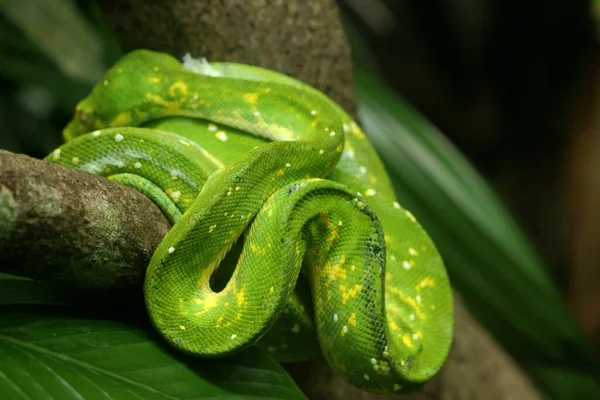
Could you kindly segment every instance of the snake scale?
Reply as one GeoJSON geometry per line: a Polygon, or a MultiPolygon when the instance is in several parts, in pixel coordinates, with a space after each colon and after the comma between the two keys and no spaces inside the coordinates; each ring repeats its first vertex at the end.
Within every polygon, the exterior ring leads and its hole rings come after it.
{"type": "Polygon", "coordinates": [[[138,49],[122,57],[76,108],[75,116],[64,130],[65,144],[50,154],[45,160],[97,174],[140,191],[155,202],[174,225],[154,253],[146,273],[144,293],[147,310],[154,327],[169,344],[186,353],[209,358],[225,356],[255,344],[282,361],[302,360],[322,352],[334,370],[354,385],[373,392],[405,392],[433,377],[446,360],[453,334],[453,306],[448,278],[440,254],[413,215],[398,204],[386,172],[374,149],[357,124],[339,106],[317,90],[287,76],[262,68],[230,63],[209,63],[187,57],[182,63],[169,55],[138,49]]]}

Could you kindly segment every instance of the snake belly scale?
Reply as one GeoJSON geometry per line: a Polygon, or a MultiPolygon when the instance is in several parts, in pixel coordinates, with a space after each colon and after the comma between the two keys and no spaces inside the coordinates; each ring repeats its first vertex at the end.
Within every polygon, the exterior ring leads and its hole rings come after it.
{"type": "Polygon", "coordinates": [[[412,215],[398,204],[383,165],[357,124],[331,100],[313,88],[278,73],[241,64],[211,63],[188,59],[183,64],[168,55],[140,49],[126,55],[110,69],[88,97],[81,101],[64,133],[67,142],[45,159],[103,176],[141,191],[155,202],[174,225],[154,253],[146,274],[144,294],[150,320],[165,340],[181,351],[203,357],[222,357],[256,344],[277,358],[290,362],[321,351],[335,371],[356,386],[373,392],[404,392],[432,378],[444,363],[452,341],[453,315],[451,291],[444,265],[433,243],[412,215]],[[234,246],[240,245],[239,254],[223,287],[216,291],[211,279],[234,246]]]}

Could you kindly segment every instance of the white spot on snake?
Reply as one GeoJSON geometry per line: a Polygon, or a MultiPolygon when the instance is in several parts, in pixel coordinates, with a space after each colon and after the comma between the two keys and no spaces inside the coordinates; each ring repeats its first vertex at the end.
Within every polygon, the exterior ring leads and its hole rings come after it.
{"type": "Polygon", "coordinates": [[[338,223],[338,226],[342,226],[343,224],[344,223],[340,220],[338,223]]]}
{"type": "Polygon", "coordinates": [[[393,202],[393,207],[397,209],[400,209],[400,204],[396,201],[393,202]]]}
{"type": "Polygon", "coordinates": [[[168,253],[171,254],[175,251],[175,248],[174,247],[170,247],[168,250],[168,253]]]}
{"type": "Polygon", "coordinates": [[[377,195],[376,194],[376,190],[369,188],[366,192],[366,196],[370,196],[369,197],[377,195]]]}
{"type": "Polygon", "coordinates": [[[409,320],[412,321],[414,321],[415,317],[415,316],[414,314],[410,314],[409,316],[409,320]]]}
{"type": "Polygon", "coordinates": [[[56,149],[55,151],[54,149],[53,155],[53,159],[54,161],[58,161],[60,158],[61,149],[56,149]]]}
{"type": "Polygon", "coordinates": [[[344,132],[346,132],[347,133],[350,129],[349,125],[347,123],[343,123],[343,128],[344,132]]]}
{"type": "Polygon", "coordinates": [[[178,175],[179,175],[179,171],[174,169],[173,168],[170,172],[171,175],[173,179],[177,179],[178,175]]]}
{"type": "Polygon", "coordinates": [[[237,336],[236,334],[232,334],[231,336],[231,340],[235,339],[237,336]]]}
{"type": "Polygon", "coordinates": [[[117,161],[117,165],[119,168],[123,168],[125,165],[125,163],[123,161],[119,161],[118,163],[117,161]]]}
{"type": "Polygon", "coordinates": [[[134,165],[134,166],[136,169],[140,169],[142,166],[140,162],[136,162],[134,165]]]}
{"type": "Polygon", "coordinates": [[[286,163],[286,167],[289,167],[287,168],[291,167],[291,164],[290,163],[286,163]]]}
{"type": "Polygon", "coordinates": [[[109,80],[104,80],[103,83],[104,86],[107,86],[109,82],[107,81],[109,80]]]}
{"type": "Polygon", "coordinates": [[[73,156],[72,161],[74,164],[78,164],[79,163],[79,159],[78,157],[74,157],[73,156]]]}
{"type": "Polygon", "coordinates": [[[294,333],[298,333],[300,330],[300,328],[298,324],[296,324],[292,327],[291,331],[294,333]]]}
{"type": "Polygon", "coordinates": [[[186,329],[185,326],[181,325],[179,326],[181,330],[185,330],[186,329]]]}
{"type": "Polygon", "coordinates": [[[415,298],[415,300],[419,303],[421,303],[422,300],[420,295],[417,295],[415,298]]]}
{"type": "Polygon", "coordinates": [[[416,333],[412,335],[413,340],[419,340],[419,337],[416,333]]]}
{"type": "Polygon", "coordinates": [[[320,155],[324,154],[324,150],[322,148],[320,151],[319,149],[319,154],[322,154],[320,155]]]}
{"type": "Polygon", "coordinates": [[[95,137],[99,137],[101,135],[101,131],[97,130],[93,132],[92,131],[92,135],[95,137]]]}
{"type": "Polygon", "coordinates": [[[369,381],[370,378],[369,375],[365,374],[363,376],[366,381],[369,381]]]}
{"type": "Polygon", "coordinates": [[[258,111],[254,111],[253,114],[256,118],[257,117],[261,115],[260,114],[258,111]]]}
{"type": "Polygon", "coordinates": [[[179,191],[176,191],[172,192],[171,196],[174,202],[178,202],[181,195],[181,192],[179,191]]]}
{"type": "Polygon", "coordinates": [[[377,362],[378,361],[374,358],[372,358],[371,361],[372,364],[376,364],[377,362]]]}
{"type": "Polygon", "coordinates": [[[402,264],[405,270],[410,270],[411,268],[411,266],[409,262],[407,261],[403,261],[403,264],[402,264]]]}
{"type": "Polygon", "coordinates": [[[124,136],[120,134],[116,134],[114,138],[116,142],[121,142],[124,138],[124,136]]]}
{"type": "Polygon", "coordinates": [[[338,316],[336,312],[333,316],[334,323],[335,322],[339,321],[338,320],[338,316]]]}
{"type": "Polygon", "coordinates": [[[311,109],[310,114],[314,116],[315,115],[317,114],[316,110],[312,110],[311,109]]]}
{"type": "Polygon", "coordinates": [[[358,192],[355,193],[360,197],[363,197],[362,193],[358,192]]]}
{"type": "Polygon", "coordinates": [[[379,365],[373,365],[373,369],[376,371],[380,370],[379,369],[379,365]]]}
{"type": "Polygon", "coordinates": [[[406,215],[413,223],[416,222],[416,218],[414,216],[410,211],[406,210],[405,213],[406,215]]]}
{"type": "Polygon", "coordinates": [[[227,134],[223,131],[218,131],[215,135],[216,138],[224,142],[228,140],[228,138],[227,134]]]}
{"type": "Polygon", "coordinates": [[[336,135],[336,132],[335,131],[331,131],[330,136],[332,137],[336,135]]]}
{"type": "Polygon", "coordinates": [[[347,333],[348,332],[348,328],[345,324],[342,329],[344,333],[347,333]]]}
{"type": "Polygon", "coordinates": [[[418,254],[418,253],[415,249],[411,248],[409,248],[409,254],[413,256],[419,255],[418,254]]]}
{"type": "Polygon", "coordinates": [[[179,140],[180,143],[186,146],[190,146],[190,143],[184,140],[179,140]]]}
{"type": "Polygon", "coordinates": [[[391,257],[390,257],[392,261],[396,261],[396,256],[395,255],[391,255],[391,257]]]}
{"type": "Polygon", "coordinates": [[[208,125],[208,130],[211,132],[216,132],[218,130],[217,126],[211,123],[211,124],[208,125]]]}
{"type": "Polygon", "coordinates": [[[365,174],[367,173],[367,168],[364,166],[360,166],[359,169],[360,173],[364,175],[365,174]]]}

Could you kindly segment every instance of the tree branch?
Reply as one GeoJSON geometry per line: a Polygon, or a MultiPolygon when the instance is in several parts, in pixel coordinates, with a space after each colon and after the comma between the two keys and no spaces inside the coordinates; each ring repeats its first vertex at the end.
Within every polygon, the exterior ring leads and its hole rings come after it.
{"type": "Polygon", "coordinates": [[[88,290],[118,291],[131,289],[140,290],[146,268],[155,249],[170,228],[170,223],[154,203],[140,193],[106,179],[87,173],[0,150],[0,271],[42,280],[63,283],[88,290]]]}

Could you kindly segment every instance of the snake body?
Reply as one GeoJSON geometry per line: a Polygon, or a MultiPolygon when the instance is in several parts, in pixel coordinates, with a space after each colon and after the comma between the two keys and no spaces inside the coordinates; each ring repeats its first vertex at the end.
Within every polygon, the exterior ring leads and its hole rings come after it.
{"type": "Polygon", "coordinates": [[[174,225],[154,253],[146,274],[144,293],[150,320],[165,340],[181,351],[204,357],[221,357],[255,344],[281,360],[300,360],[321,351],[334,369],[354,385],[375,392],[403,392],[433,377],[444,362],[451,344],[453,328],[451,292],[444,265],[433,243],[412,215],[398,204],[384,167],[359,126],[336,104],[312,87],[275,72],[240,64],[215,63],[208,65],[192,59],[183,64],[166,54],[140,50],[127,54],[108,71],[89,96],[77,106],[75,117],[63,132],[67,142],[48,156],[47,160],[94,173],[132,187],[152,198],[174,225]],[[221,274],[223,283],[217,289],[214,277],[221,274]],[[220,273],[230,264],[230,276],[220,273]]]}

